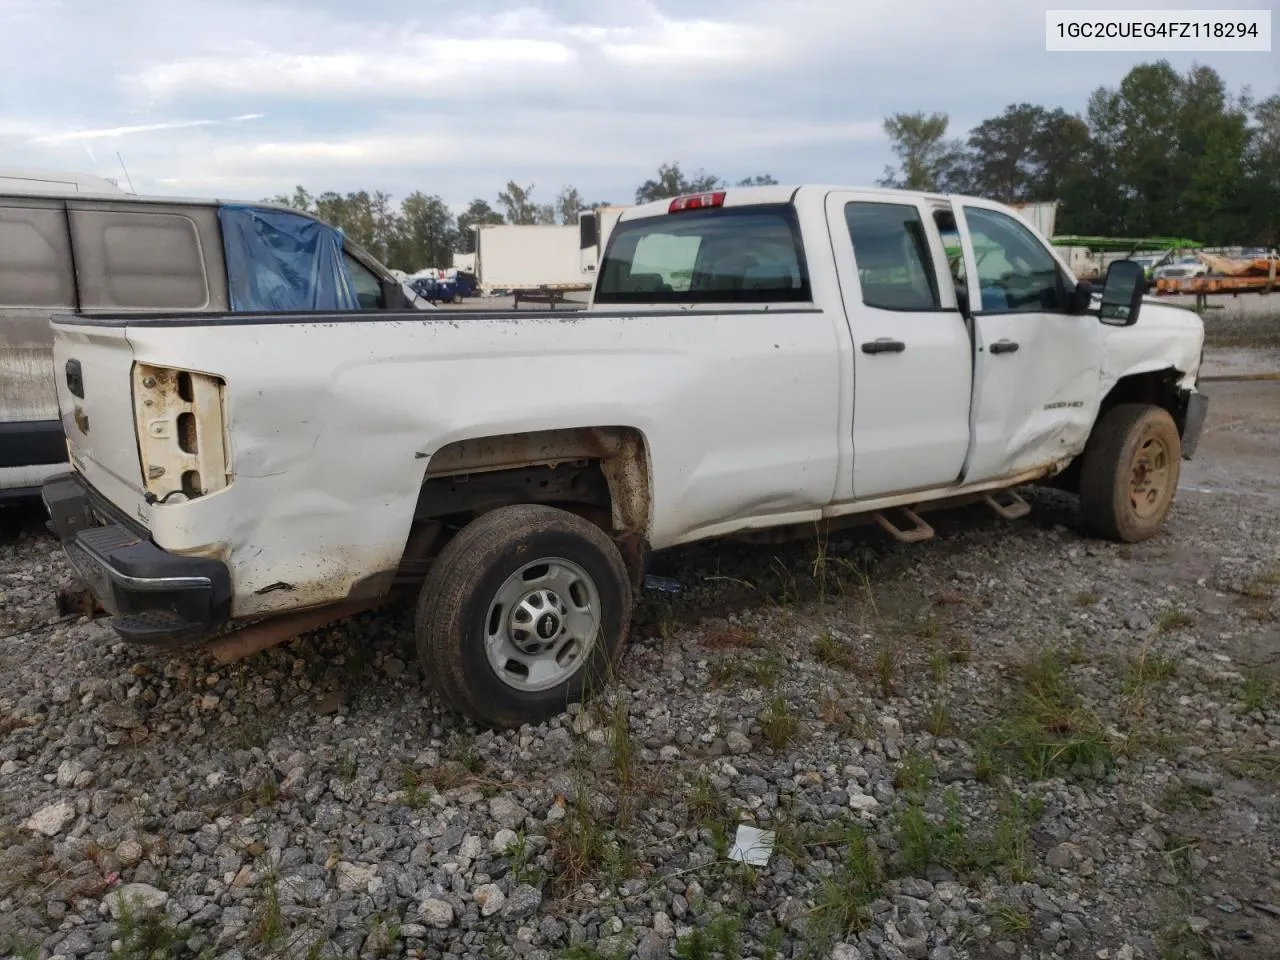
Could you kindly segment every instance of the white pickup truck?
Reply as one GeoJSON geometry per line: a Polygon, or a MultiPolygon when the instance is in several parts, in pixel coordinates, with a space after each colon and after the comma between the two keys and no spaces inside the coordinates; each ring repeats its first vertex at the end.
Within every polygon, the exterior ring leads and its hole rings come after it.
{"type": "Polygon", "coordinates": [[[540,721],[584,694],[619,657],[651,550],[772,527],[799,531],[873,520],[903,540],[929,537],[925,509],[984,500],[1005,517],[1026,511],[1012,487],[1044,481],[1078,492],[1085,524],[1101,537],[1134,542],[1158,532],[1174,498],[1181,459],[1192,455],[1208,405],[1196,388],[1204,331],[1196,313],[1143,299],[1140,267],[1114,264],[1099,304],[1040,236],[1006,206],[968,197],[821,186],[764,186],[682,197],[627,209],[611,233],[588,310],[582,312],[69,316],[54,318],[59,401],[73,469],[43,488],[53,528],[121,636],[136,643],[213,638],[242,626],[279,636],[415,588],[417,644],[426,672],[449,705],[492,727],[540,721]]]}

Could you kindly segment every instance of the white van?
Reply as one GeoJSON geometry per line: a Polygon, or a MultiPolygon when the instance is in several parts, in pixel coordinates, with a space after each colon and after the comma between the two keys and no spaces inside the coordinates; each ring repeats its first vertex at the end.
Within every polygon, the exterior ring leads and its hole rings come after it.
{"type": "Polygon", "coordinates": [[[50,318],[60,313],[216,313],[266,309],[303,310],[430,308],[369,254],[313,215],[275,204],[135,196],[104,179],[81,174],[0,170],[0,499],[37,495],[43,478],[67,469],[67,450],[57,404],[50,318]]]}

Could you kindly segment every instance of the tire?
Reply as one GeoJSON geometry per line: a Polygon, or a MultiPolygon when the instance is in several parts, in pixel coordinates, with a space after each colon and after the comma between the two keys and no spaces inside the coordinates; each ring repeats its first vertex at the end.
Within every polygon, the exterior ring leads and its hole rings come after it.
{"type": "Polygon", "coordinates": [[[627,569],[614,542],[593,524],[569,512],[541,505],[516,505],[485,513],[460,531],[440,552],[421,588],[416,611],[415,632],[420,662],[447,706],[486,727],[503,729],[542,722],[605,685],[626,645],[634,600],[627,569]]]}
{"type": "Polygon", "coordinates": [[[1095,534],[1104,538],[1125,543],[1140,542],[1159,532],[1173,503],[1180,473],[1181,453],[1180,438],[1176,425],[1168,412],[1160,407],[1135,403],[1117,405],[1103,414],[1095,425],[1083,454],[1079,488],[1082,515],[1087,527],[1095,534]]]}

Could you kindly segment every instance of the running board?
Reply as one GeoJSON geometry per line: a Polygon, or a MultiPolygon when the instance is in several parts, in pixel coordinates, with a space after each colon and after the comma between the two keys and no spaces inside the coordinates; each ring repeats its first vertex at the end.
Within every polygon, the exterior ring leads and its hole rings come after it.
{"type": "Polygon", "coordinates": [[[984,497],[984,501],[992,510],[1005,519],[1012,520],[1024,517],[1030,513],[1032,507],[1015,492],[1008,490],[1002,492],[1010,501],[1003,504],[999,502],[994,494],[988,494],[984,497]]]}
{"type": "Polygon", "coordinates": [[[932,539],[935,535],[934,529],[909,508],[904,506],[897,508],[914,526],[910,529],[903,529],[893,524],[880,510],[874,513],[875,520],[880,526],[899,541],[909,543],[932,539]]]}

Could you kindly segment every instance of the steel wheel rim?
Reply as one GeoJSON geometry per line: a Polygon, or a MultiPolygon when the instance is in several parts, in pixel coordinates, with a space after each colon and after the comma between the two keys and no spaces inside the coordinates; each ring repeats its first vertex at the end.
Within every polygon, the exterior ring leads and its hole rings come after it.
{"type": "Polygon", "coordinates": [[[1170,449],[1163,439],[1153,436],[1144,440],[1135,451],[1131,466],[1129,497],[1131,507],[1136,515],[1143,519],[1149,519],[1158,514],[1163,506],[1170,483],[1171,465],[1170,449]]]}
{"type": "Polygon", "coordinates": [[[504,581],[495,594],[485,620],[484,648],[491,668],[504,684],[523,692],[538,692],[561,685],[579,671],[598,642],[600,630],[600,596],[592,577],[579,565],[563,558],[543,558],[524,565],[504,581]]]}

